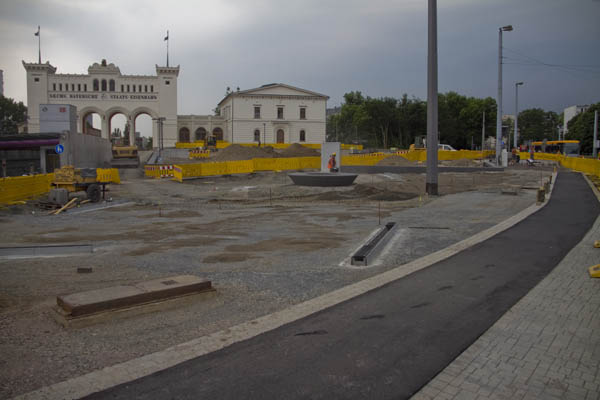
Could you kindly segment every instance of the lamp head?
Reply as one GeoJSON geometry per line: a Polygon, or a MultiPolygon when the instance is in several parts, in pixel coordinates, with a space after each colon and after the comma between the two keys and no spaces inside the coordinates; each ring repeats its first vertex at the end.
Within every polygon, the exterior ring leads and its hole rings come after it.
{"type": "Polygon", "coordinates": [[[503,31],[512,31],[513,29],[512,25],[509,25],[505,26],[501,28],[499,28],[503,31]]]}
{"type": "Polygon", "coordinates": [[[525,83],[523,82],[517,82],[516,84],[517,86],[522,85],[525,83]]]}

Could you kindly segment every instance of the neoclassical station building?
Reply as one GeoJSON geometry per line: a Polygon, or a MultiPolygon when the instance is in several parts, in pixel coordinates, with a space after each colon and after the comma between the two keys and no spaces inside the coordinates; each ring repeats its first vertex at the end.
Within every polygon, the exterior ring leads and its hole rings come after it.
{"type": "Polygon", "coordinates": [[[23,62],[27,75],[28,131],[32,133],[40,133],[40,104],[70,104],[77,107],[77,127],[81,134],[99,134],[108,140],[112,131],[111,122],[114,116],[120,114],[124,115],[130,127],[130,143],[134,143],[136,118],[144,113],[153,119],[153,143],[156,148],[158,141],[158,124],[160,119],[163,127],[163,143],[165,147],[174,147],[176,142],[190,142],[203,140],[208,135],[233,143],[261,142],[266,143],[321,143],[325,141],[326,105],[329,96],[283,84],[269,84],[253,89],[231,92],[218,103],[219,115],[177,115],[177,81],[180,67],[156,66],[156,75],[123,75],[116,65],[104,61],[90,65],[87,74],[56,74],[57,69],[48,62],[41,64],[23,62]],[[97,113],[102,121],[100,131],[92,128],[91,116],[97,113]]]}

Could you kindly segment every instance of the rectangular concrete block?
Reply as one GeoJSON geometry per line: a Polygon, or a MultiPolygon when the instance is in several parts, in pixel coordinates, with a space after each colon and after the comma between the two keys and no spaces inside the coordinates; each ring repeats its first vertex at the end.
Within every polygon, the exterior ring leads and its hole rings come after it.
{"type": "Polygon", "coordinates": [[[180,275],[143,282],[131,285],[122,285],[60,296],[57,297],[57,304],[64,312],[66,317],[80,317],[106,311],[115,310],[169,299],[182,296],[214,290],[210,281],[191,275],[180,275]]]}

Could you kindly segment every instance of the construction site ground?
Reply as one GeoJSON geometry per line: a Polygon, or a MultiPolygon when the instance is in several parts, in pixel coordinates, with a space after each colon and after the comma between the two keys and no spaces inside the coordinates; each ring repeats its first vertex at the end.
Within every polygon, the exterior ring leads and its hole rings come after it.
{"type": "Polygon", "coordinates": [[[88,205],[51,217],[31,203],[0,210],[0,242],[5,246],[93,243],[94,253],[82,256],[0,260],[0,398],[6,398],[162,349],[270,313],[377,274],[436,251],[501,222],[536,202],[536,190],[553,171],[552,164],[530,168],[514,167],[501,172],[440,173],[438,197],[425,196],[425,174],[391,174],[359,175],[353,187],[315,188],[294,186],[285,172],[202,178],[181,184],[173,181],[144,178],[142,169],[120,170],[122,184],[110,186],[109,200],[94,211],[85,212],[88,205]],[[51,313],[58,295],[182,274],[192,274],[211,279],[217,292],[211,296],[156,312],[105,322],[78,329],[66,329],[56,323],[51,313]],[[348,259],[375,229],[392,220],[400,226],[389,247],[373,265],[362,267],[349,266],[348,259]],[[93,267],[93,273],[77,274],[77,267],[93,267]]]}

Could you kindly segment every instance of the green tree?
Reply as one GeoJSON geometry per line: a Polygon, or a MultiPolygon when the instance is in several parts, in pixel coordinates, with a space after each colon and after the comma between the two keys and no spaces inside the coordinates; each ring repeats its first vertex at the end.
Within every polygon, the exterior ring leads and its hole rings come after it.
{"type": "Polygon", "coordinates": [[[594,117],[595,111],[600,112],[600,103],[596,103],[588,108],[585,112],[577,115],[568,122],[568,131],[566,137],[569,140],[579,140],[581,152],[583,154],[591,154],[593,151],[593,139],[594,117]]]}
{"type": "Polygon", "coordinates": [[[18,125],[24,123],[27,117],[27,107],[21,102],[16,103],[13,99],[2,96],[0,96],[0,135],[9,135],[18,133],[18,125]]]}
{"type": "Polygon", "coordinates": [[[558,127],[560,119],[557,113],[551,111],[547,112],[539,108],[533,108],[531,109],[526,109],[519,113],[518,122],[520,142],[523,143],[529,141],[540,141],[546,139],[550,140],[557,139],[558,131],[557,127],[558,127]]]}
{"type": "Polygon", "coordinates": [[[379,142],[378,135],[380,135],[382,147],[387,149],[389,146],[389,137],[391,128],[397,120],[397,100],[389,97],[378,99],[367,97],[366,101],[363,104],[365,115],[361,116],[359,112],[359,118],[363,117],[363,121],[367,123],[377,143],[379,142]]]}

